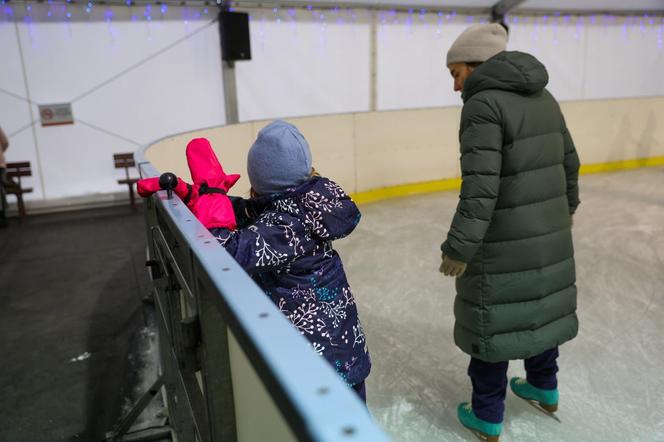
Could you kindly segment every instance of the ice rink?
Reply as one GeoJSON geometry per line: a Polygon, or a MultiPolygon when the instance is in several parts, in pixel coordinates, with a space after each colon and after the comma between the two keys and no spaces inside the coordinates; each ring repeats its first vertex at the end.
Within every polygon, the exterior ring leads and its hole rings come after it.
{"type": "MultiPolygon", "coordinates": [[[[581,204],[575,216],[573,229],[577,270],[579,333],[576,339],[562,346],[559,362],[560,423],[544,415],[508,391],[502,441],[664,441],[664,351],[664,168],[653,168],[627,172],[581,176],[581,204]]],[[[476,438],[456,421],[456,404],[470,399],[470,382],[466,374],[469,357],[456,348],[452,338],[454,281],[438,273],[441,246],[459,198],[455,191],[385,201],[361,206],[363,218],[355,233],[335,246],[342,257],[363,318],[374,365],[368,384],[369,407],[377,422],[397,441],[472,441],[476,438]]],[[[525,374],[521,361],[511,362],[508,376],[525,374]]]]}

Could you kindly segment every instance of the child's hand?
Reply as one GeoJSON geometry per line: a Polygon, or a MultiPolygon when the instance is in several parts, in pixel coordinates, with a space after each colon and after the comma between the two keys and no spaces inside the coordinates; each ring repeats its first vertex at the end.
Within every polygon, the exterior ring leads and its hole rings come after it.
{"type": "Polygon", "coordinates": [[[245,199],[240,197],[229,196],[232,204],[237,223],[238,228],[242,228],[252,223],[263,213],[270,201],[270,199],[266,197],[260,198],[245,199]]]}

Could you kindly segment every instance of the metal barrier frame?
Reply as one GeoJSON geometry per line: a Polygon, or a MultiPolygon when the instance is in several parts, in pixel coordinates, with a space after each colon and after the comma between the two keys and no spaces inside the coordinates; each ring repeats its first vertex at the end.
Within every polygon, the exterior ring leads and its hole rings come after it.
{"type": "MultiPolygon", "coordinates": [[[[171,429],[178,441],[238,441],[229,342],[231,333],[236,340],[296,439],[304,441],[388,441],[387,437],[374,423],[365,406],[327,363],[311,349],[309,344],[246,273],[196,218],[175,194],[169,200],[165,191],[160,191],[146,201],[146,221],[149,257],[159,332],[161,376],[165,391],[171,429]]],[[[159,172],[144,157],[146,146],[134,154],[141,178],[157,176],[159,172]]]]}

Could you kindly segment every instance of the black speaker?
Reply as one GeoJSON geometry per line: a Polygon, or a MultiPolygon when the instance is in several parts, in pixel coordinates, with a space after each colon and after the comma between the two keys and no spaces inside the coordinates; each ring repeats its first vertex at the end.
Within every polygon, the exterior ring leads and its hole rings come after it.
{"type": "Polygon", "coordinates": [[[222,48],[222,58],[224,61],[247,60],[251,60],[251,53],[249,27],[249,17],[247,13],[237,12],[231,12],[223,9],[219,14],[220,35],[222,48]]]}

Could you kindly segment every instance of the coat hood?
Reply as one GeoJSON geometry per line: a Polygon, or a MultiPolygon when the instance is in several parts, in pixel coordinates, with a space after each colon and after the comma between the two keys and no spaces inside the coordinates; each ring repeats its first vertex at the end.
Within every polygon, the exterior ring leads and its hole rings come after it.
{"type": "Polygon", "coordinates": [[[309,229],[314,237],[325,240],[334,240],[342,238],[350,234],[358,224],[361,217],[360,211],[355,204],[340,186],[327,178],[315,176],[299,186],[292,189],[285,193],[272,196],[271,208],[275,210],[288,213],[299,218],[309,229]]]}
{"type": "Polygon", "coordinates": [[[532,94],[540,91],[545,88],[548,83],[548,74],[544,65],[533,56],[525,53],[504,51],[491,58],[477,67],[468,77],[465,82],[462,94],[462,98],[464,102],[477,93],[488,89],[501,90],[523,94],[532,94]]]}

